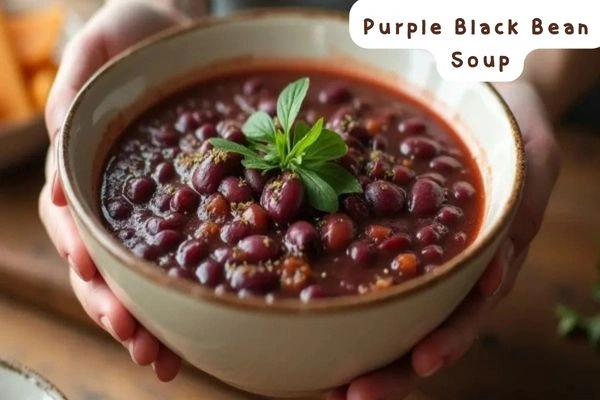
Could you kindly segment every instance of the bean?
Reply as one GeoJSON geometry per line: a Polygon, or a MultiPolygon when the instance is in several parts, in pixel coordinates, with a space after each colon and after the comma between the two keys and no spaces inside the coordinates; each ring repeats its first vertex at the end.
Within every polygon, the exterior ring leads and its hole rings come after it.
{"type": "Polygon", "coordinates": [[[222,282],[224,275],[223,266],[216,261],[210,258],[208,258],[200,263],[195,272],[196,277],[199,282],[204,285],[210,287],[215,287],[222,282]]]}
{"type": "Polygon", "coordinates": [[[181,234],[174,230],[162,230],[156,234],[152,240],[153,243],[163,255],[179,245],[182,239],[181,234]]]}
{"type": "Polygon", "coordinates": [[[450,173],[460,169],[462,165],[456,158],[448,156],[439,156],[432,159],[429,163],[429,167],[434,170],[440,172],[446,173],[450,173]]]}
{"type": "Polygon", "coordinates": [[[193,170],[191,180],[193,188],[200,194],[211,194],[216,192],[224,176],[228,173],[231,168],[228,162],[230,157],[230,155],[221,151],[215,150],[211,150],[206,158],[204,158],[198,166],[193,170]]]}
{"type": "Polygon", "coordinates": [[[454,198],[460,203],[464,203],[466,202],[475,196],[476,192],[475,188],[469,183],[465,181],[460,181],[455,183],[452,187],[452,193],[454,198]]]}
{"type": "Polygon", "coordinates": [[[217,136],[217,131],[214,125],[209,123],[208,123],[201,125],[197,130],[196,128],[195,134],[196,138],[197,138],[202,141],[206,141],[209,139],[217,136]]]}
{"type": "Polygon", "coordinates": [[[229,202],[241,203],[251,201],[252,199],[252,189],[247,185],[245,181],[238,178],[230,176],[222,180],[218,190],[229,202]]]}
{"type": "Polygon", "coordinates": [[[213,221],[206,221],[201,223],[195,231],[194,236],[201,239],[206,242],[209,243],[215,242],[218,238],[220,233],[221,225],[213,221]]]}
{"type": "Polygon", "coordinates": [[[176,172],[173,164],[167,161],[164,161],[157,165],[155,169],[155,174],[157,181],[161,183],[165,183],[171,180],[175,176],[176,172]]]}
{"type": "Polygon", "coordinates": [[[442,259],[444,252],[442,247],[438,245],[428,245],[423,247],[420,253],[423,260],[427,263],[431,263],[438,262],[442,259]]]}
{"type": "Polygon", "coordinates": [[[312,270],[305,259],[293,256],[287,258],[282,262],[280,282],[282,287],[286,292],[298,294],[303,289],[315,280],[314,274],[312,270]]]}
{"type": "Polygon", "coordinates": [[[168,127],[164,127],[154,131],[153,136],[153,141],[155,145],[160,146],[164,146],[171,147],[177,145],[179,141],[180,135],[173,129],[168,127]]]}
{"type": "Polygon", "coordinates": [[[317,299],[329,297],[329,295],[325,289],[321,285],[315,284],[307,287],[302,290],[300,294],[300,298],[302,302],[306,302],[317,299]]]}
{"type": "Polygon", "coordinates": [[[426,159],[435,157],[441,150],[441,145],[436,141],[432,139],[424,137],[417,137],[413,136],[406,139],[402,142],[400,146],[400,150],[403,155],[426,159]]]}
{"type": "Polygon", "coordinates": [[[176,212],[186,213],[187,212],[192,212],[196,210],[198,206],[200,200],[198,194],[190,188],[185,186],[178,189],[173,196],[170,205],[172,210],[176,212]]]}
{"type": "Polygon", "coordinates": [[[365,191],[365,195],[367,202],[375,214],[380,215],[391,215],[399,212],[403,209],[405,202],[405,194],[403,190],[394,184],[383,180],[377,180],[368,185],[365,191]]]}
{"type": "Polygon", "coordinates": [[[385,136],[381,135],[376,135],[372,140],[371,147],[375,150],[385,151],[389,145],[389,141],[385,136]]]}
{"type": "Polygon", "coordinates": [[[144,203],[150,199],[154,193],[156,185],[152,179],[145,177],[131,179],[127,182],[125,188],[125,196],[132,202],[138,204],[144,203]]]}
{"type": "Polygon", "coordinates": [[[429,179],[419,179],[414,184],[410,192],[409,207],[409,211],[416,216],[426,216],[435,213],[441,206],[445,199],[445,195],[441,186],[429,179]]]}
{"type": "Polygon", "coordinates": [[[324,248],[332,252],[337,252],[343,250],[351,242],[355,235],[355,229],[354,224],[350,218],[346,215],[341,213],[331,214],[324,217],[321,229],[321,237],[324,248]]]}
{"type": "Polygon", "coordinates": [[[246,142],[246,138],[240,127],[235,126],[237,127],[230,127],[225,130],[221,133],[223,138],[239,144],[245,144],[246,142]]]}
{"type": "Polygon", "coordinates": [[[418,117],[410,117],[400,122],[398,126],[398,131],[403,134],[411,135],[424,133],[426,129],[426,125],[422,119],[418,117]]]}
{"type": "Polygon", "coordinates": [[[328,104],[338,104],[343,103],[348,101],[352,98],[352,94],[346,85],[340,84],[331,84],[320,91],[318,98],[321,103],[328,104]]]}
{"type": "Polygon", "coordinates": [[[237,247],[242,252],[244,261],[251,263],[256,263],[265,262],[277,258],[280,252],[280,249],[277,243],[270,237],[263,235],[251,235],[239,241],[237,247]]]}
{"type": "Polygon", "coordinates": [[[395,165],[392,170],[392,178],[393,182],[399,185],[405,185],[409,183],[415,176],[415,172],[411,169],[403,165],[395,165]]]}
{"type": "Polygon", "coordinates": [[[214,250],[211,256],[215,261],[221,265],[231,265],[239,263],[239,255],[234,248],[225,246],[226,247],[220,247],[214,250]]]}
{"type": "Polygon", "coordinates": [[[204,207],[204,211],[206,215],[209,219],[216,220],[225,220],[229,216],[230,210],[229,202],[220,194],[216,193],[218,194],[211,195],[207,200],[204,207]]]}
{"type": "Polygon", "coordinates": [[[412,253],[401,253],[395,257],[393,261],[391,266],[393,270],[398,271],[402,276],[409,277],[413,277],[417,275],[418,271],[418,261],[416,256],[412,253]]]}
{"type": "Polygon", "coordinates": [[[385,178],[390,167],[388,162],[381,159],[381,158],[377,158],[367,163],[366,170],[367,174],[372,178],[376,179],[380,179],[385,178]]]}
{"type": "Polygon", "coordinates": [[[375,260],[376,256],[376,253],[373,248],[370,244],[364,241],[354,241],[348,248],[347,253],[354,262],[363,266],[372,264],[375,260]]]}
{"type": "Polygon", "coordinates": [[[275,100],[273,99],[261,99],[257,107],[259,111],[262,111],[273,117],[276,115],[277,111],[277,104],[275,100]]]}
{"type": "Polygon", "coordinates": [[[260,202],[267,212],[270,218],[275,222],[281,224],[285,223],[293,219],[298,213],[302,204],[304,196],[304,188],[301,181],[296,175],[289,173],[284,173],[278,177],[274,178],[268,182],[263,190],[261,197],[260,202]]]}
{"type": "Polygon", "coordinates": [[[446,225],[451,225],[457,222],[463,215],[463,211],[459,208],[455,206],[448,205],[441,208],[437,214],[436,218],[442,223],[446,225]]]}
{"type": "Polygon", "coordinates": [[[347,195],[342,201],[342,208],[353,220],[357,222],[361,222],[367,220],[369,216],[369,210],[367,204],[364,199],[361,195],[347,195]]]}
{"type": "Polygon", "coordinates": [[[135,256],[142,258],[149,261],[153,261],[157,259],[159,255],[159,252],[156,246],[143,243],[139,243],[133,247],[132,251],[135,256]]]}
{"type": "Polygon", "coordinates": [[[284,240],[285,245],[290,251],[313,252],[317,251],[320,245],[319,235],[315,227],[307,221],[299,221],[294,223],[288,228],[284,240]]]}
{"type": "Polygon", "coordinates": [[[372,240],[373,242],[377,243],[381,242],[391,236],[393,232],[392,229],[386,226],[376,224],[372,224],[366,227],[365,232],[366,236],[372,240]]]}
{"type": "Polygon", "coordinates": [[[358,175],[360,172],[361,168],[360,161],[349,152],[343,156],[339,161],[340,165],[346,169],[349,172],[354,175],[358,175]]]}
{"type": "Polygon", "coordinates": [[[445,185],[447,181],[447,178],[443,175],[439,173],[435,172],[426,172],[428,173],[424,173],[417,176],[417,179],[428,179],[436,183],[441,186],[445,185]]]}
{"type": "Polygon", "coordinates": [[[175,126],[178,131],[182,133],[186,133],[190,132],[194,130],[199,127],[199,122],[197,116],[194,112],[189,111],[181,114],[177,120],[175,126]]]}
{"type": "Polygon", "coordinates": [[[243,93],[248,96],[255,95],[259,93],[264,87],[264,82],[262,78],[257,77],[253,77],[246,80],[243,85],[243,93]]]}
{"type": "Polygon", "coordinates": [[[132,207],[127,201],[123,200],[114,200],[106,205],[106,211],[110,217],[116,220],[123,220],[129,217],[132,211],[132,207]]]}
{"type": "Polygon", "coordinates": [[[182,243],[178,249],[176,257],[177,261],[182,267],[189,268],[195,267],[208,253],[208,247],[206,243],[198,240],[189,240],[182,243]]]}
{"type": "Polygon", "coordinates": [[[267,211],[257,203],[252,203],[242,214],[242,220],[246,222],[251,228],[253,233],[258,233],[263,234],[267,232],[269,223],[267,211]]]}
{"type": "Polygon", "coordinates": [[[267,270],[266,268],[253,266],[240,266],[235,269],[230,279],[230,284],[232,288],[239,291],[244,289],[252,292],[265,293],[275,290],[279,287],[279,277],[276,272],[267,270]]]}
{"type": "Polygon", "coordinates": [[[411,240],[409,235],[405,233],[397,233],[383,241],[377,246],[378,250],[383,251],[396,251],[409,248],[411,244],[411,240]]]}
{"type": "Polygon", "coordinates": [[[260,194],[263,190],[265,185],[269,178],[267,174],[263,174],[263,172],[259,170],[255,169],[244,169],[244,177],[248,185],[256,194],[260,194]]]}
{"type": "Polygon", "coordinates": [[[189,280],[193,279],[192,273],[189,271],[183,268],[177,267],[172,267],[168,269],[167,274],[170,278],[171,277],[178,279],[185,279],[189,280]]]}
{"type": "Polygon", "coordinates": [[[225,224],[221,229],[220,237],[223,242],[233,245],[237,243],[242,239],[252,233],[252,228],[249,224],[244,221],[240,220],[235,220],[225,224]]]}
{"type": "Polygon", "coordinates": [[[426,245],[432,244],[437,242],[448,233],[448,228],[444,225],[435,222],[431,224],[421,228],[417,231],[416,236],[417,240],[423,244],[426,245]]]}

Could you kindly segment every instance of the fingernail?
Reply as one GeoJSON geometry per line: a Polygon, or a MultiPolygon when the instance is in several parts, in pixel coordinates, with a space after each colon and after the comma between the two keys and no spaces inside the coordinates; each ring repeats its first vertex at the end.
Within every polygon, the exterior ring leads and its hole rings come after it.
{"type": "Polygon", "coordinates": [[[51,190],[51,200],[54,205],[58,205],[58,200],[57,202],[58,194],[58,184],[59,186],[58,179],[58,174],[56,170],[53,173],[52,183],[51,190]]]}
{"type": "Polygon", "coordinates": [[[135,364],[139,365],[139,364],[135,358],[134,355],[134,344],[132,339],[128,339],[124,341],[123,340],[122,344],[128,351],[132,360],[135,364]]]}
{"type": "Polygon", "coordinates": [[[435,364],[434,364],[427,370],[420,374],[422,377],[427,378],[425,377],[430,377],[439,371],[443,365],[443,359],[438,359],[435,364]]]}
{"type": "Polygon", "coordinates": [[[104,329],[115,339],[119,341],[120,341],[120,339],[116,333],[111,323],[109,318],[105,316],[100,317],[100,322],[104,329]]]}

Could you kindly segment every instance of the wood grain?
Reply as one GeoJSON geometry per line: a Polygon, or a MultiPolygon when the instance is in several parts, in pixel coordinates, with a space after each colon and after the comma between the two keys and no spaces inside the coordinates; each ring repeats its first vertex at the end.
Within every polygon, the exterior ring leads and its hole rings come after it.
{"type": "MultiPolygon", "coordinates": [[[[550,204],[542,230],[531,248],[530,255],[513,291],[503,303],[489,315],[479,339],[467,356],[456,365],[421,383],[420,392],[415,398],[478,400],[533,399],[565,399],[584,400],[600,398],[600,355],[590,349],[584,340],[562,340],[555,335],[554,305],[563,301],[587,312],[598,312],[599,307],[590,300],[589,293],[595,275],[595,261],[600,255],[600,135],[571,129],[561,132],[559,139],[563,153],[563,170],[550,204]]],[[[134,367],[126,353],[87,321],[68,286],[65,265],[56,255],[37,218],[37,195],[42,182],[42,161],[8,172],[0,180],[0,290],[5,294],[0,299],[0,355],[20,360],[45,374],[73,399],[97,400],[120,399],[252,399],[247,395],[231,390],[198,372],[188,369],[173,383],[166,385],[154,381],[150,369],[134,367]]]]}

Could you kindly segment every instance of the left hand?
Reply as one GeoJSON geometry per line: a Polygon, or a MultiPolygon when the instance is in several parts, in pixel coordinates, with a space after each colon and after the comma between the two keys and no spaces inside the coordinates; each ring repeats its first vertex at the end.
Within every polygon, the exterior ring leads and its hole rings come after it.
{"type": "Polygon", "coordinates": [[[496,85],[497,89],[508,103],[520,126],[525,146],[527,173],[522,200],[507,237],[500,246],[494,258],[478,282],[463,302],[445,322],[416,345],[410,355],[391,365],[356,379],[347,386],[331,392],[327,400],[400,400],[408,395],[417,379],[429,377],[460,359],[467,351],[476,339],[483,320],[492,308],[509,293],[527,255],[530,244],[539,230],[549,198],[559,173],[560,165],[558,148],[553,136],[553,132],[540,99],[532,87],[525,83],[520,82],[496,85]]]}

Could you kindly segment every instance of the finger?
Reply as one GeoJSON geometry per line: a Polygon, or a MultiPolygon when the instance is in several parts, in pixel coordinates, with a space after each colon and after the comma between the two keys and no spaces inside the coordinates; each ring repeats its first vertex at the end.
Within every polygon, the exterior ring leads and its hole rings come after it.
{"type": "Polygon", "coordinates": [[[132,337],[123,342],[123,344],[128,350],[133,361],[137,364],[143,366],[149,365],[157,360],[159,349],[159,343],[157,339],[144,328],[140,325],[138,325],[137,329],[132,337]]]}
{"type": "Polygon", "coordinates": [[[156,360],[153,364],[153,368],[158,379],[163,382],[168,382],[172,380],[176,377],[180,370],[181,366],[181,361],[180,357],[175,354],[169,349],[163,345],[160,345],[158,356],[156,360]]]}
{"type": "Polygon", "coordinates": [[[48,185],[45,185],[41,192],[38,205],[40,217],[47,231],[50,238],[60,255],[67,260],[69,264],[76,272],[82,280],[88,281],[94,278],[96,274],[96,268],[85,247],[76,228],[69,211],[66,207],[58,207],[52,204],[50,200],[50,190],[48,185]]]}
{"type": "Polygon", "coordinates": [[[507,275],[504,280],[501,286],[494,295],[496,298],[500,299],[506,296],[510,292],[514,285],[521,268],[523,264],[527,257],[529,251],[529,247],[527,247],[519,254],[518,254],[512,262],[512,267],[508,271],[507,275]]]}
{"type": "Polygon", "coordinates": [[[370,400],[389,399],[400,400],[408,396],[413,389],[416,377],[412,370],[408,360],[402,360],[392,365],[357,379],[350,384],[347,393],[347,400],[370,400]]]}
{"type": "Polygon", "coordinates": [[[326,400],[346,400],[347,396],[348,386],[344,386],[333,390],[326,394],[326,400]]]}
{"type": "Polygon", "coordinates": [[[422,377],[432,376],[443,367],[451,364],[462,356],[471,346],[476,338],[482,317],[487,309],[493,305],[495,300],[488,301],[475,290],[469,296],[445,323],[439,328],[416,345],[412,353],[412,364],[415,372],[422,377]]]}
{"type": "Polygon", "coordinates": [[[137,322],[114,295],[108,287],[102,278],[98,275],[89,282],[84,281],[71,271],[70,276],[71,284],[77,298],[82,305],[86,313],[99,325],[109,333],[117,341],[122,342],[133,337],[137,327],[137,322]]]}
{"type": "Polygon", "coordinates": [[[492,261],[488,266],[480,278],[477,284],[479,290],[482,295],[490,297],[496,295],[503,285],[509,270],[511,262],[513,261],[514,245],[511,239],[506,239],[499,248],[492,261]]]}

